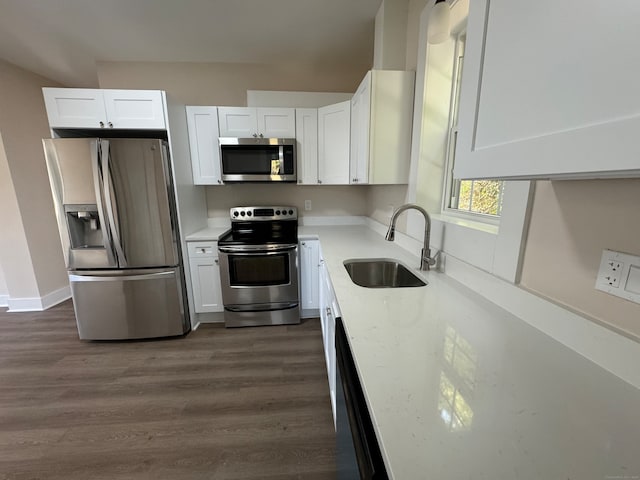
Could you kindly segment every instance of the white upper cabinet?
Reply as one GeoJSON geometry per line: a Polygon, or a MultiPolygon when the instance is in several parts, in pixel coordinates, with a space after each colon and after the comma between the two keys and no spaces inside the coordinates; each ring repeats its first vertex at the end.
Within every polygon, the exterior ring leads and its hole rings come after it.
{"type": "Polygon", "coordinates": [[[351,101],[347,101],[323,107],[318,109],[318,183],[325,184],[349,184],[350,172],[349,160],[350,154],[350,133],[351,101]]]}
{"type": "Polygon", "coordinates": [[[50,126],[51,128],[118,129],[165,129],[164,102],[162,92],[151,90],[112,90],[90,89],[60,88],[43,88],[44,99],[50,126]]]}
{"type": "Polygon", "coordinates": [[[187,106],[186,111],[192,167],[194,185],[215,185],[222,184],[220,158],[218,142],[218,108],[213,106],[187,106]]]}
{"type": "Polygon", "coordinates": [[[297,108],[295,112],[296,124],[296,134],[297,176],[299,184],[318,184],[318,108],[297,108]]]}
{"type": "Polygon", "coordinates": [[[368,72],[352,98],[351,127],[351,158],[350,179],[351,183],[388,184],[408,184],[410,155],[415,74],[409,71],[373,70],[368,72]]]}
{"type": "Polygon", "coordinates": [[[639,175],[640,168],[640,79],[637,20],[640,16],[640,1],[626,0],[614,3],[567,0],[559,3],[551,0],[474,0],[470,5],[459,113],[459,126],[454,173],[455,178],[589,178],[639,175]]]}
{"type": "Polygon", "coordinates": [[[218,107],[220,137],[236,137],[245,138],[254,137],[277,138],[295,138],[295,109],[291,108],[263,108],[241,107],[218,107]]]}

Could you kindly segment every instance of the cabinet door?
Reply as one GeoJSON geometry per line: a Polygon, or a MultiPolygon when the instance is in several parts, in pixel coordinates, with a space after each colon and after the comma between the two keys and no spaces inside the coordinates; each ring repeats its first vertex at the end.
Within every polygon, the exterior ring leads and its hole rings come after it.
{"type": "Polygon", "coordinates": [[[191,276],[196,313],[222,312],[223,308],[220,277],[220,271],[217,256],[203,256],[201,257],[190,257],[189,261],[191,272],[191,276]]]}
{"type": "Polygon", "coordinates": [[[410,71],[397,71],[371,70],[370,95],[365,96],[362,100],[363,106],[368,100],[371,104],[364,108],[368,116],[364,121],[368,122],[368,134],[363,136],[362,142],[368,142],[368,184],[407,184],[409,179],[410,156],[413,115],[415,73],[410,71]]]}
{"type": "Polygon", "coordinates": [[[257,122],[257,114],[255,108],[241,107],[218,107],[219,123],[219,131],[221,137],[235,137],[246,138],[258,135],[257,122]]]}
{"type": "Polygon", "coordinates": [[[52,88],[43,88],[43,92],[50,128],[103,128],[107,126],[107,116],[105,110],[102,90],[96,89],[52,88]]]}
{"type": "Polygon", "coordinates": [[[371,77],[372,73],[368,72],[352,98],[351,105],[350,170],[350,183],[368,183],[369,149],[370,122],[371,106],[371,77]]]}
{"type": "Polygon", "coordinates": [[[323,340],[330,395],[335,427],[336,413],[336,361],[335,338],[335,324],[336,318],[340,315],[330,279],[323,260],[321,258],[320,265],[320,311],[323,333],[323,340]]]}
{"type": "Polygon", "coordinates": [[[295,109],[291,108],[257,108],[256,114],[257,116],[257,129],[258,135],[267,138],[295,138],[296,130],[295,109]]]}
{"type": "Polygon", "coordinates": [[[299,184],[318,184],[318,108],[298,108],[295,113],[296,117],[296,128],[297,164],[298,170],[297,175],[299,184]]]}
{"type": "Polygon", "coordinates": [[[581,0],[567,0],[560,5],[552,0],[479,0],[470,2],[470,6],[459,112],[459,126],[454,173],[455,178],[583,178],[640,173],[640,71],[638,67],[638,37],[637,20],[640,16],[640,2],[627,1],[614,6],[606,2],[590,2],[587,9],[581,0]]]}
{"type": "Polygon", "coordinates": [[[187,106],[186,110],[193,177],[194,184],[201,185],[215,185],[222,184],[220,158],[218,140],[218,107],[200,106],[187,106]]]}
{"type": "Polygon", "coordinates": [[[317,316],[317,311],[319,307],[319,280],[320,276],[319,265],[319,240],[305,240],[300,242],[300,273],[301,295],[301,306],[304,316],[317,316]]]}
{"type": "Polygon", "coordinates": [[[350,130],[351,101],[347,101],[324,107],[318,108],[318,183],[327,184],[349,184],[350,130]]]}
{"type": "Polygon", "coordinates": [[[108,126],[115,129],[165,129],[164,104],[162,92],[154,90],[116,90],[109,89],[102,90],[103,94],[108,126]]]}

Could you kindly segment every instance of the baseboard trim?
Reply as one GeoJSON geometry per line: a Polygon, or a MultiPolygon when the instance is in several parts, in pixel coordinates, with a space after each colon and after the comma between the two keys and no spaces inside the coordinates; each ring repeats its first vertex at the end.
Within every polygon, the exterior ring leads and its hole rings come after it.
{"type": "Polygon", "coordinates": [[[41,297],[7,298],[7,305],[9,308],[8,312],[19,312],[42,311],[52,307],[72,297],[71,296],[70,286],[68,285],[48,293],[41,297]]]}

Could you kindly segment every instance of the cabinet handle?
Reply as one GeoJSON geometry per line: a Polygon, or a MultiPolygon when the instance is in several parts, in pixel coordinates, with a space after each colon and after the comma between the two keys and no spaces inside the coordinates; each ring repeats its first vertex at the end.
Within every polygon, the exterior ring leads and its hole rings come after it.
{"type": "Polygon", "coordinates": [[[100,121],[99,124],[102,129],[104,126],[104,122],[100,121]]]}
{"type": "Polygon", "coordinates": [[[329,318],[332,314],[330,307],[326,307],[326,313],[328,317],[329,315],[329,318]]]}
{"type": "Polygon", "coordinates": [[[112,122],[108,122],[108,126],[111,128],[113,128],[113,123],[112,122]]]}

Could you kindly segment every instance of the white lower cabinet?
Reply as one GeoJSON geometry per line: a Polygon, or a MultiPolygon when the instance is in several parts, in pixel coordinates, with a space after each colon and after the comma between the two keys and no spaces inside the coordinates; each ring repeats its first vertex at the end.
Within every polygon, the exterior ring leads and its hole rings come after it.
{"type": "Polygon", "coordinates": [[[330,396],[335,428],[336,414],[336,361],[335,338],[335,328],[336,318],[340,317],[340,312],[332,285],[324,261],[321,257],[320,262],[319,277],[320,287],[319,291],[320,295],[320,315],[322,327],[324,349],[330,392],[330,396]]]}
{"type": "Polygon", "coordinates": [[[220,270],[218,261],[217,242],[213,241],[204,241],[202,242],[188,242],[189,262],[194,299],[194,309],[196,313],[223,312],[223,307],[220,276],[220,270]]]}
{"type": "Polygon", "coordinates": [[[319,253],[320,249],[318,240],[302,240],[299,245],[300,261],[300,299],[302,314],[303,318],[317,317],[319,306],[319,284],[320,278],[319,269],[320,255],[319,253]]]}

